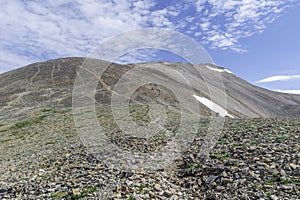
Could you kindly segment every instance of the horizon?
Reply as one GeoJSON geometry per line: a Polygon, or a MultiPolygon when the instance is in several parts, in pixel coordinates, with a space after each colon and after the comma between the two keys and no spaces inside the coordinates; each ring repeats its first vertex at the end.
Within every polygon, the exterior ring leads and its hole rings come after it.
{"type": "MultiPolygon", "coordinates": [[[[0,18],[1,36],[0,51],[2,55],[0,61],[0,73],[12,70],[33,63],[65,57],[88,57],[89,53],[100,43],[113,35],[122,33],[139,28],[159,27],[177,31],[186,35],[197,41],[212,57],[216,65],[221,66],[231,71],[236,75],[257,86],[276,91],[300,94],[300,59],[296,52],[300,52],[299,40],[300,28],[297,24],[300,14],[297,10],[300,4],[294,0],[282,1],[278,0],[264,1],[253,0],[237,1],[230,0],[226,1],[200,0],[190,1],[186,3],[182,1],[169,3],[148,0],[131,2],[125,0],[120,3],[102,0],[101,1],[91,0],[88,5],[77,1],[62,1],[37,3],[32,1],[12,1],[0,4],[0,18]]],[[[163,61],[172,62],[185,62],[182,58],[169,52],[148,49],[132,52],[119,58],[116,63],[159,62],[163,61]]]]}

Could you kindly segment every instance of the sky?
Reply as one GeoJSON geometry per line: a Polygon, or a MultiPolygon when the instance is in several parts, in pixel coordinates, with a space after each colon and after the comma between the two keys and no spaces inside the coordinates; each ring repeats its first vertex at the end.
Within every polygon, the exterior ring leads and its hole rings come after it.
{"type": "MultiPolygon", "coordinates": [[[[197,41],[211,56],[216,64],[228,69],[238,76],[258,86],[277,91],[300,94],[300,22],[300,4],[298,0],[187,0],[183,1],[177,0],[164,1],[152,0],[57,0],[53,1],[47,0],[43,1],[33,0],[12,0],[8,1],[0,0],[0,73],[5,72],[35,62],[64,57],[87,56],[102,42],[114,35],[141,28],[157,27],[180,32],[197,41]]],[[[168,52],[141,50],[124,56],[117,61],[121,63],[143,62],[164,60],[169,61],[180,61],[182,59],[168,52]]]]}

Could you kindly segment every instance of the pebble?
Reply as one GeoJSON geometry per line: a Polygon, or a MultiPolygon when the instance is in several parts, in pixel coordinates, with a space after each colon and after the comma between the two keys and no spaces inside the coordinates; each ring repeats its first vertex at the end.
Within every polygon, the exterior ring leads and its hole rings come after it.
{"type": "MultiPolygon", "coordinates": [[[[53,127],[56,132],[51,135],[52,140],[55,136],[62,141],[50,150],[41,145],[32,147],[36,143],[26,144],[26,140],[21,142],[27,147],[26,151],[19,149],[14,150],[20,154],[13,157],[1,158],[0,179],[0,199],[67,199],[72,195],[84,195],[83,199],[133,199],[236,199],[240,197],[247,199],[297,199],[300,195],[300,188],[296,180],[300,180],[299,165],[299,152],[295,150],[299,145],[295,135],[300,134],[299,128],[300,124],[299,120],[287,119],[256,119],[236,119],[228,120],[224,127],[222,138],[226,143],[216,144],[211,153],[212,157],[198,159],[198,155],[202,139],[196,140],[177,162],[173,170],[160,170],[148,172],[142,169],[128,173],[117,169],[111,169],[95,157],[81,144],[80,140],[73,131],[74,136],[68,139],[62,137],[64,132],[58,132],[68,120],[57,122],[58,119],[53,119],[53,127]],[[282,137],[280,134],[276,135],[276,126],[280,126],[288,133],[284,141],[275,138],[282,137]],[[30,151],[35,151],[34,156],[30,151]],[[288,129],[284,129],[288,123],[288,129]],[[239,148],[230,148],[236,146],[239,148]]],[[[26,131],[42,132],[46,127],[40,124],[35,127],[31,127],[26,131]]],[[[47,135],[36,138],[36,142],[46,140],[47,135]]],[[[13,154],[12,150],[8,151],[13,154]]],[[[2,151],[6,151],[4,147],[2,151]]]]}

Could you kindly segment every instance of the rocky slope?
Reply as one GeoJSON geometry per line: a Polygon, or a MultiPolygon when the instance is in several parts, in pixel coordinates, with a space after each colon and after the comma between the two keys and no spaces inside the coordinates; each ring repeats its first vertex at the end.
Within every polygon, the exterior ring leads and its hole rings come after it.
{"type": "MultiPolygon", "coordinates": [[[[34,112],[32,118],[15,124],[2,124],[0,128],[1,137],[0,138],[1,161],[0,176],[0,199],[7,199],[288,199],[299,199],[300,192],[300,123],[299,119],[265,119],[260,118],[252,119],[227,119],[221,137],[207,159],[201,160],[195,156],[199,150],[204,135],[201,131],[187,152],[183,154],[181,159],[174,162],[169,170],[151,171],[144,170],[124,171],[107,167],[102,161],[95,158],[81,142],[76,132],[72,116],[69,110],[42,109],[34,112]]],[[[200,130],[204,130],[207,123],[205,119],[199,126],[200,130]]]]}
{"type": "MultiPolygon", "coordinates": [[[[146,65],[156,66],[162,68],[171,67],[176,70],[186,78],[193,87],[193,93],[198,96],[210,99],[215,103],[226,109],[228,113],[236,117],[300,117],[300,96],[296,95],[279,93],[266,90],[252,85],[223,69],[213,65],[197,65],[200,72],[199,74],[191,65],[182,63],[169,63],[161,62],[159,63],[148,63],[132,65],[125,65],[111,64],[99,81],[96,96],[96,102],[103,104],[109,104],[113,87],[122,76],[127,72],[136,67],[146,65]],[[224,86],[219,80],[219,76],[224,80],[224,86]]],[[[75,79],[80,66],[84,62],[84,58],[64,58],[45,62],[35,63],[0,75],[0,119],[10,118],[9,116],[27,111],[34,107],[40,106],[55,107],[72,107],[72,92],[75,79]]],[[[173,93],[161,87],[151,85],[147,85],[138,89],[132,98],[141,101],[149,98],[164,101],[168,104],[177,100],[173,93]]],[[[181,93],[180,95],[192,101],[191,91],[188,86],[173,79],[174,76],[168,72],[164,74],[158,71],[152,70],[145,70],[150,76],[154,76],[161,80],[166,80],[177,85],[181,93]]],[[[210,114],[210,110],[204,105],[194,100],[186,109],[193,110],[200,106],[203,115],[210,114]]],[[[99,67],[104,66],[108,62],[97,60],[93,60],[99,67]]]]}
{"type": "MultiPolygon", "coordinates": [[[[139,169],[127,171],[109,166],[86,147],[77,131],[79,127],[74,120],[75,116],[72,112],[72,94],[74,82],[84,58],[63,58],[45,62],[37,63],[0,75],[0,199],[274,199],[300,199],[300,119],[300,96],[269,91],[249,84],[223,68],[212,65],[197,65],[201,73],[197,73],[191,65],[182,63],[168,63],[164,62],[129,65],[112,64],[97,82],[95,114],[99,123],[105,130],[107,139],[114,145],[129,153],[159,151],[171,141],[172,137],[166,133],[158,134],[146,139],[132,136],[120,131],[113,115],[110,105],[115,83],[132,69],[138,66],[156,66],[163,69],[167,67],[175,69],[187,78],[193,86],[192,94],[188,85],[173,79],[174,74],[148,69],[143,73],[154,76],[159,80],[166,80],[176,86],[181,92],[178,96],[185,97],[192,103],[184,105],[182,110],[190,112],[200,108],[199,117],[180,120],[180,99],[163,85],[149,84],[136,89],[130,99],[130,118],[121,117],[123,121],[132,120],[142,127],[152,122],[150,106],[154,102],[166,108],[166,130],[176,135],[181,123],[186,123],[197,127],[195,137],[178,158],[173,160],[167,167],[155,170],[139,169]],[[205,104],[210,98],[210,94],[216,95],[213,103],[226,109],[229,117],[224,118],[224,125],[209,154],[200,158],[199,152],[210,133],[213,110],[212,102],[205,104]],[[204,98],[203,102],[196,100],[191,94],[204,98]],[[221,98],[224,91],[226,95],[226,106],[221,98]],[[224,85],[217,81],[220,76],[224,80],[224,85]]],[[[92,61],[103,68],[108,62],[97,60],[92,61]]],[[[134,75],[127,80],[145,78],[134,75]]],[[[183,129],[183,138],[191,135],[183,129]]],[[[115,109],[124,109],[117,105],[115,109]]]]}

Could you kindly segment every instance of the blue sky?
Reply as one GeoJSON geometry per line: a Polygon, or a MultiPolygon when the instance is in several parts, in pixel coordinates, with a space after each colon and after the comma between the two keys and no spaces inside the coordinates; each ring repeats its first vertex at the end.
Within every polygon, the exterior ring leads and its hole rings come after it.
{"type": "MultiPolygon", "coordinates": [[[[270,89],[296,93],[300,93],[300,28],[299,24],[300,14],[300,5],[297,0],[187,0],[183,1],[133,0],[64,0],[46,1],[28,0],[24,1],[18,0],[0,1],[0,73],[23,66],[30,63],[62,57],[75,56],[88,56],[91,51],[107,38],[113,35],[140,28],[155,27],[165,28],[181,32],[194,39],[202,45],[212,57],[215,63],[228,69],[240,77],[256,85],[270,89]]],[[[159,52],[141,51],[131,55],[122,57],[119,62],[135,62],[162,60],[179,61],[178,57],[159,52]]]]}

